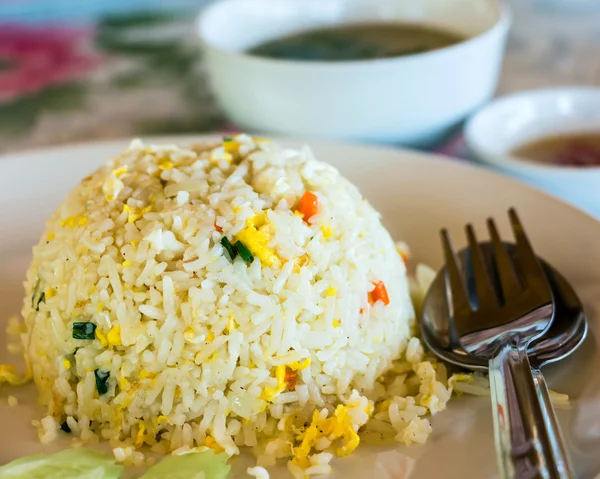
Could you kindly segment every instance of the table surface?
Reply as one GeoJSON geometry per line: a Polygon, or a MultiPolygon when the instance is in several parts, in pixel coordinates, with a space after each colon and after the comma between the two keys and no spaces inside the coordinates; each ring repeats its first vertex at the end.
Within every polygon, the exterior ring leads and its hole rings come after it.
{"type": "MultiPolygon", "coordinates": [[[[226,120],[215,105],[207,88],[192,21],[201,1],[172,0],[167,11],[163,3],[155,0],[91,0],[83,6],[73,0],[9,0],[0,7],[0,153],[55,144],[148,135],[216,131],[227,127],[226,120]]],[[[600,78],[600,3],[593,0],[511,0],[515,19],[508,46],[498,94],[530,89],[563,85],[599,85],[600,78]]],[[[441,146],[440,151],[457,156],[466,154],[459,138],[441,146]]]]}

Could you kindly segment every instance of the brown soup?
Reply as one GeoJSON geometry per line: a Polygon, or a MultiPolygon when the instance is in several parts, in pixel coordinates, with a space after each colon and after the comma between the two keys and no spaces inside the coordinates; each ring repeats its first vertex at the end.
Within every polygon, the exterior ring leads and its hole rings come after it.
{"type": "Polygon", "coordinates": [[[574,167],[596,167],[600,166],[600,133],[579,133],[577,134],[560,135],[541,138],[518,147],[511,152],[512,155],[537,163],[574,167]]]}
{"type": "Polygon", "coordinates": [[[372,23],[368,24],[357,24],[312,30],[269,41],[250,49],[248,53],[259,56],[272,58],[305,61],[345,61],[390,58],[416,54],[443,48],[462,42],[466,39],[463,35],[427,25],[403,23],[372,23]]]}

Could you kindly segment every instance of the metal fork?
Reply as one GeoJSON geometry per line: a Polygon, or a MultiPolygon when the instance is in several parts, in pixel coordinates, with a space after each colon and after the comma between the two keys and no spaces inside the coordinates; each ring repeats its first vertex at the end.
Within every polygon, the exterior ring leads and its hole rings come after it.
{"type": "Polygon", "coordinates": [[[513,263],[502,242],[494,221],[488,219],[488,228],[493,246],[494,258],[491,272],[486,265],[472,225],[465,226],[471,256],[465,267],[465,282],[447,230],[441,232],[446,265],[445,282],[451,325],[457,340],[468,353],[488,360],[496,447],[500,478],[532,478],[565,479],[573,476],[557,424],[543,419],[545,415],[553,412],[545,382],[534,378],[526,351],[529,343],[543,334],[551,325],[554,313],[554,303],[551,289],[515,211],[511,208],[509,215],[516,242],[517,262],[513,263]]]}

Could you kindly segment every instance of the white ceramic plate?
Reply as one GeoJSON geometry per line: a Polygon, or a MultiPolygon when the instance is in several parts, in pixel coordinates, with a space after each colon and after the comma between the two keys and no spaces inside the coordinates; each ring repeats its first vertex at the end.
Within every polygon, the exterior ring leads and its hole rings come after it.
{"type": "MultiPolygon", "coordinates": [[[[333,164],[355,183],[382,214],[385,223],[395,238],[405,240],[412,246],[415,259],[438,267],[441,261],[438,231],[443,226],[449,227],[459,247],[463,237],[462,226],[471,220],[483,230],[485,217],[492,215],[498,219],[504,234],[509,235],[505,212],[511,206],[517,206],[536,249],[571,280],[584,301],[590,317],[591,335],[583,348],[566,361],[546,371],[553,388],[573,395],[572,409],[559,411],[561,423],[580,478],[593,478],[600,470],[600,359],[597,342],[600,315],[600,223],[576,209],[512,180],[481,169],[448,160],[406,151],[311,142],[318,157],[333,164]]],[[[121,151],[127,141],[54,148],[11,155],[0,160],[0,324],[20,310],[22,298],[22,280],[30,258],[31,246],[37,241],[45,220],[68,191],[107,158],[121,151]]],[[[496,477],[496,470],[489,399],[462,396],[454,398],[448,410],[432,418],[434,432],[426,446],[396,447],[400,451],[418,460],[412,479],[479,479],[496,477]]],[[[3,387],[0,391],[0,464],[25,454],[68,447],[66,438],[49,446],[41,446],[30,423],[42,413],[35,405],[35,392],[32,386],[19,388],[3,387]],[[6,399],[9,394],[19,398],[19,406],[10,408],[6,399]]],[[[334,461],[335,478],[360,479],[374,475],[379,479],[405,479],[394,475],[374,474],[375,449],[360,447],[354,456],[334,461]]],[[[182,137],[168,140],[184,144],[200,138],[182,137]]],[[[242,470],[246,460],[234,460],[234,470],[242,470]]],[[[284,473],[276,473],[272,477],[289,477],[284,473]]],[[[232,477],[247,477],[243,472],[232,477]]],[[[296,140],[285,144],[300,145],[296,140]]]]}

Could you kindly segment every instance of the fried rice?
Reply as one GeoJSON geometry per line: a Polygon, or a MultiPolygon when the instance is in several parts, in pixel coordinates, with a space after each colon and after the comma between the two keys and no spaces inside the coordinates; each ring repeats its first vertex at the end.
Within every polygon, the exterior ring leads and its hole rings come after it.
{"type": "Polygon", "coordinates": [[[370,204],[336,169],[315,159],[310,149],[291,150],[263,140],[240,135],[217,144],[183,148],[173,145],[146,145],[135,139],[125,151],[81,182],[66,198],[47,223],[27,274],[23,316],[26,328],[23,338],[26,358],[48,415],[40,422],[41,440],[52,441],[62,428],[82,444],[109,440],[117,460],[138,465],[144,463],[144,451],[179,453],[206,447],[234,456],[244,447],[252,448],[257,458],[256,477],[264,477],[265,469],[283,458],[295,478],[329,473],[331,457],[351,454],[365,433],[394,436],[402,444],[424,443],[432,430],[427,417],[444,409],[453,389],[444,366],[426,355],[415,333],[415,317],[404,258],[370,204]]]}

